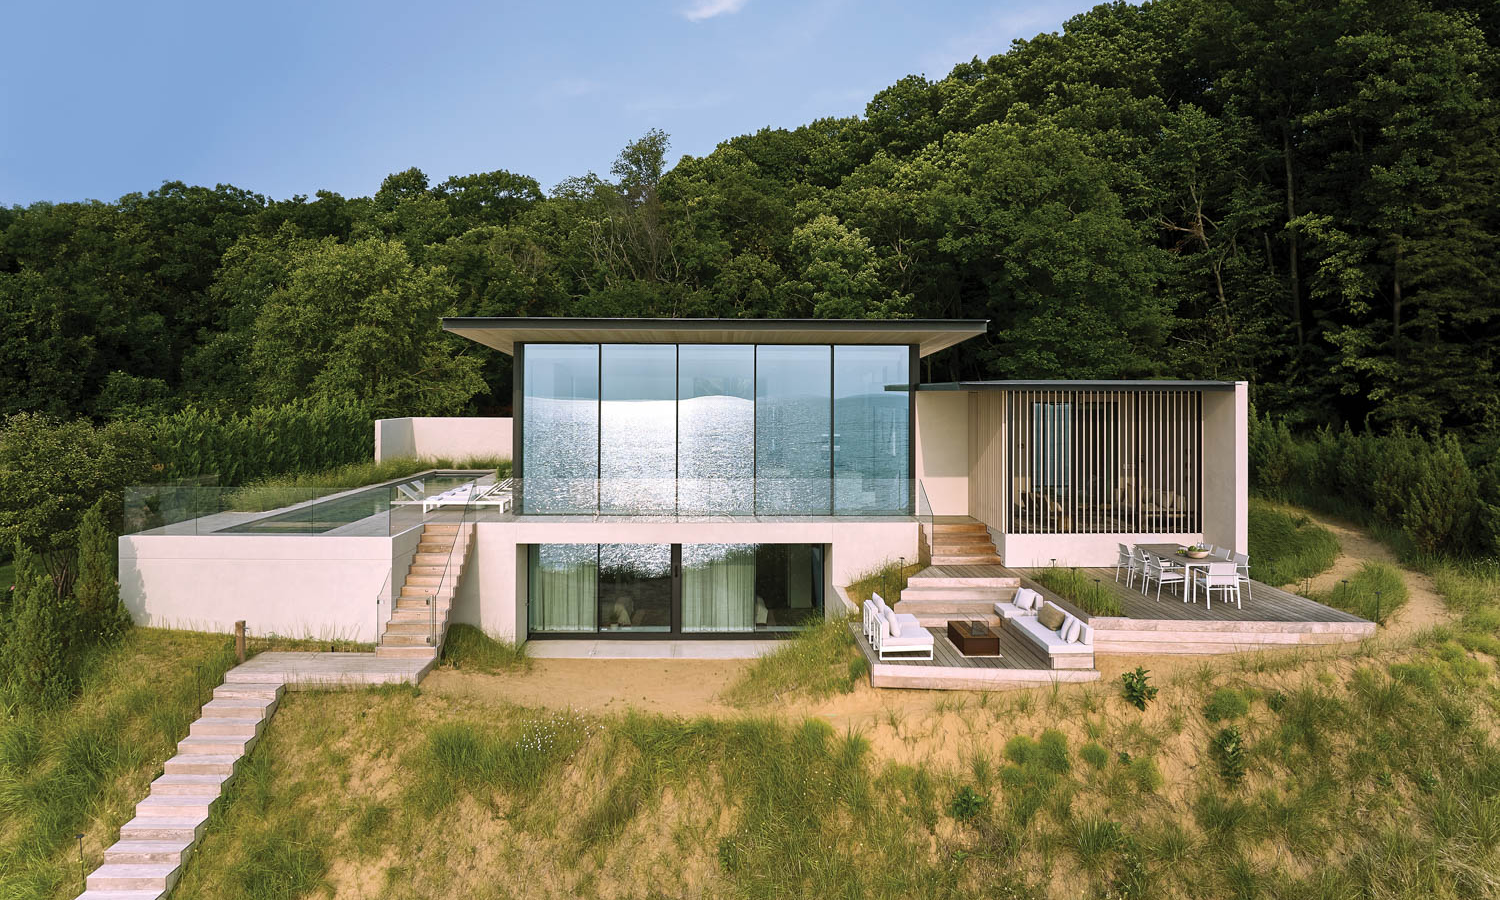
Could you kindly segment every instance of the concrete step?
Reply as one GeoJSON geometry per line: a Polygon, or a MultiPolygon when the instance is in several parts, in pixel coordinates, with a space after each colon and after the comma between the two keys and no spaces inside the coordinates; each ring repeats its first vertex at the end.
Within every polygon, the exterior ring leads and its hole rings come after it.
{"type": "Polygon", "coordinates": [[[239,758],[239,754],[180,754],[165,761],[164,770],[165,774],[184,775],[218,775],[227,777],[233,775],[239,758]]]}
{"type": "Polygon", "coordinates": [[[236,674],[232,671],[226,674],[226,683],[214,688],[213,699],[237,699],[254,698],[279,699],[285,690],[284,684],[252,681],[247,680],[239,682],[232,681],[236,674]]]}
{"type": "Polygon", "coordinates": [[[439,523],[427,523],[424,527],[423,536],[432,535],[449,535],[456,536],[460,526],[456,523],[449,524],[439,523]]]}
{"type": "Polygon", "coordinates": [[[408,576],[441,576],[446,570],[446,565],[420,565],[412,564],[408,570],[408,576]]]}
{"type": "Polygon", "coordinates": [[[121,840],[104,851],[104,863],[133,864],[162,864],[179,865],[184,861],[194,845],[191,841],[181,840],[163,841],[121,840]]]}
{"type": "Polygon", "coordinates": [[[176,881],[180,871],[179,865],[154,863],[106,863],[87,876],[86,889],[100,891],[151,890],[168,891],[176,881]]]}
{"type": "Polygon", "coordinates": [[[437,553],[448,554],[454,546],[455,542],[451,540],[445,541],[430,541],[424,538],[420,541],[415,550],[416,553],[437,553]]]}
{"type": "Polygon", "coordinates": [[[208,817],[206,808],[201,816],[193,815],[170,817],[142,817],[138,816],[121,826],[120,839],[135,841],[182,841],[195,842],[201,837],[208,817]]]}
{"type": "Polygon", "coordinates": [[[963,543],[934,543],[930,549],[933,555],[942,556],[996,555],[996,549],[992,542],[967,542],[963,543]]]}
{"type": "Polygon", "coordinates": [[[238,739],[248,739],[256,737],[261,733],[265,719],[259,716],[249,717],[238,717],[219,716],[200,718],[191,724],[189,737],[230,737],[238,739]]]}
{"type": "Polygon", "coordinates": [[[430,628],[422,631],[413,633],[392,633],[388,630],[382,638],[379,646],[388,648],[409,647],[431,647],[429,639],[431,632],[430,628]]]}
{"type": "Polygon", "coordinates": [[[990,613],[985,615],[975,614],[916,614],[920,626],[932,628],[945,628],[948,622],[957,619],[970,620],[977,619],[983,621],[993,629],[1003,627],[1001,618],[990,613]]]}
{"type": "Polygon", "coordinates": [[[201,814],[206,817],[212,804],[218,800],[218,796],[191,796],[150,794],[139,802],[136,808],[136,817],[141,819],[150,818],[154,819],[165,818],[190,817],[201,814]]]}
{"type": "Polygon", "coordinates": [[[441,573],[435,573],[433,574],[419,574],[415,575],[409,574],[406,578],[404,584],[414,586],[436,586],[440,584],[443,579],[441,573]]]}
{"type": "Polygon", "coordinates": [[[430,659],[437,657],[437,650],[429,646],[388,646],[383,644],[376,647],[375,651],[377,658],[430,659]]]}
{"type": "Polygon", "coordinates": [[[106,891],[87,890],[76,899],[79,900],[159,900],[165,895],[165,891],[151,890],[106,891]]]}
{"type": "Polygon", "coordinates": [[[416,624],[427,625],[432,621],[432,607],[428,604],[422,604],[420,608],[408,607],[395,609],[388,621],[391,624],[416,624]]]}
{"type": "Polygon", "coordinates": [[[413,567],[419,566],[428,567],[436,567],[441,570],[445,569],[450,555],[446,553],[419,553],[414,554],[412,562],[413,567]]]}
{"type": "Polygon", "coordinates": [[[441,585],[437,584],[429,585],[418,585],[412,584],[408,581],[402,588],[400,596],[404,598],[411,597],[426,597],[437,596],[441,589],[441,585]]]}
{"type": "Polygon", "coordinates": [[[1002,561],[997,555],[991,554],[985,555],[961,556],[955,555],[951,556],[934,553],[931,560],[931,565],[1002,565],[1002,561]]]}
{"type": "Polygon", "coordinates": [[[920,575],[909,579],[907,590],[945,587],[986,587],[1015,589],[1020,586],[1019,576],[954,576],[920,575]]]}
{"type": "Polygon", "coordinates": [[[274,712],[279,700],[271,698],[253,698],[219,698],[213,699],[203,706],[201,712],[201,717],[268,717],[274,712]]]}
{"type": "Polygon", "coordinates": [[[243,756],[252,749],[256,741],[255,737],[244,738],[229,736],[204,736],[191,734],[178,743],[178,754],[193,755],[224,755],[243,756]]]}
{"type": "Polygon", "coordinates": [[[898,613],[908,613],[921,617],[926,616],[956,618],[993,616],[993,601],[979,600],[937,600],[913,601],[904,598],[892,607],[898,613]]]}
{"type": "Polygon", "coordinates": [[[1002,587],[990,586],[971,586],[967,585],[953,586],[918,587],[909,585],[900,595],[901,601],[927,601],[976,600],[990,603],[1009,601],[1015,596],[1017,588],[1006,586],[1002,587]]]}
{"type": "Polygon", "coordinates": [[[186,796],[217,797],[232,779],[232,775],[214,773],[210,774],[191,774],[170,773],[161,775],[150,784],[151,794],[165,796],[175,795],[186,796]]]}
{"type": "Polygon", "coordinates": [[[417,634],[426,635],[431,632],[431,622],[430,617],[423,616],[420,620],[404,621],[399,621],[393,618],[386,628],[385,635],[402,634],[417,634]]]}

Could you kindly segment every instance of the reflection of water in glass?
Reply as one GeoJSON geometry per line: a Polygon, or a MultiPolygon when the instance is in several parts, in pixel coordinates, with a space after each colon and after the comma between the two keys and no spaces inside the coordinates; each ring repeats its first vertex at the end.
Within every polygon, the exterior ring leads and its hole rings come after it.
{"type": "Polygon", "coordinates": [[[828,400],[807,398],[763,402],[758,412],[752,400],[713,395],[676,401],[605,401],[528,398],[524,434],[524,509],[531,513],[638,512],[672,514],[828,514],[830,507],[830,451],[837,466],[835,494],[838,512],[901,512],[909,509],[907,395],[893,394],[839,398],[838,430],[830,447],[828,400]],[[608,439],[599,444],[600,428],[608,439]]]}

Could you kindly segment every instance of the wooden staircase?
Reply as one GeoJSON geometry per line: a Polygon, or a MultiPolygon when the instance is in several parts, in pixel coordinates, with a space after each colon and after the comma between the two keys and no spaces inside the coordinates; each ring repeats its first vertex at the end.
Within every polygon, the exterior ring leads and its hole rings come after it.
{"type": "Polygon", "coordinates": [[[930,551],[932,565],[1002,565],[1001,561],[985,524],[967,517],[944,517],[948,520],[936,520],[931,524],[930,551]]]}
{"type": "Polygon", "coordinates": [[[446,635],[453,601],[472,546],[473,526],[464,524],[427,523],[424,528],[407,574],[399,592],[394,598],[391,617],[376,647],[377,658],[436,658],[446,635]]]}

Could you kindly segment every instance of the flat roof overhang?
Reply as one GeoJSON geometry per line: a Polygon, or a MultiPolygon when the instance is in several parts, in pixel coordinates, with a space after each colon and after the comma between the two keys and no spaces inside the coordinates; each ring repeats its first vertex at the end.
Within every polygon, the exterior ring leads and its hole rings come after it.
{"type": "Polygon", "coordinates": [[[543,317],[444,317],[441,328],[513,356],[516,343],[573,343],[786,344],[917,345],[920,356],[926,356],[987,332],[987,320],[908,319],[902,320],[578,318],[543,317]]]}
{"type": "Polygon", "coordinates": [[[1057,390],[1139,391],[1152,390],[1208,391],[1233,391],[1237,383],[1229,381],[1191,380],[988,380],[920,384],[917,389],[921,391],[958,391],[1057,390]]]}

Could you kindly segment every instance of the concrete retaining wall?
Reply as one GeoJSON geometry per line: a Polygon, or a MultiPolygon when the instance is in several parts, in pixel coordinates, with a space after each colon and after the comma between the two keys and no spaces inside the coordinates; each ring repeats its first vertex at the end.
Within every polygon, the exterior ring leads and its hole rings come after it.
{"type": "Polygon", "coordinates": [[[415,457],[461,459],[476,457],[495,457],[512,458],[513,419],[497,417],[403,417],[403,418],[375,420],[375,461],[403,457],[415,457]]]}

